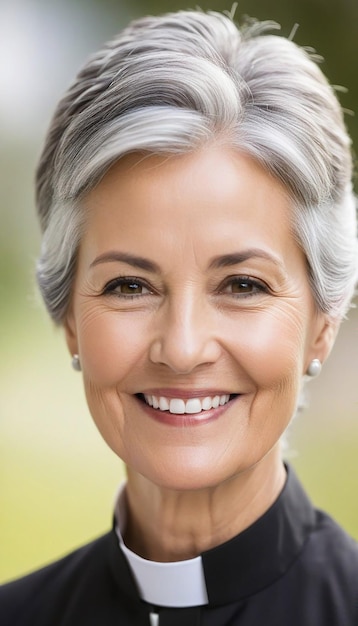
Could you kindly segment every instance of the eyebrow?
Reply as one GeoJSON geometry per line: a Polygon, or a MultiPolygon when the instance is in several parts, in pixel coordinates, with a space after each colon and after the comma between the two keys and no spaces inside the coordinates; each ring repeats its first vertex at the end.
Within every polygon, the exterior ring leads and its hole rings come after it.
{"type": "Polygon", "coordinates": [[[277,257],[261,249],[253,248],[242,251],[243,252],[232,253],[225,255],[220,255],[214,258],[211,262],[209,266],[210,269],[218,269],[232,266],[240,264],[250,259],[255,258],[260,258],[268,261],[274,264],[278,267],[283,271],[283,265],[277,257]]]}
{"type": "MultiPolygon", "coordinates": [[[[236,252],[223,255],[219,255],[213,258],[209,265],[209,269],[218,269],[238,265],[252,258],[260,258],[270,262],[277,266],[282,271],[284,271],[283,264],[273,255],[261,249],[256,248],[252,248],[240,252],[236,252]]],[[[123,262],[133,267],[151,272],[160,273],[160,267],[155,262],[143,257],[119,251],[109,251],[98,256],[90,265],[91,268],[103,263],[123,262]]]]}
{"type": "Polygon", "coordinates": [[[138,256],[122,252],[116,251],[110,251],[100,255],[90,264],[90,268],[102,263],[123,262],[129,265],[146,271],[153,272],[159,272],[160,270],[159,266],[155,263],[143,257],[138,256]]]}

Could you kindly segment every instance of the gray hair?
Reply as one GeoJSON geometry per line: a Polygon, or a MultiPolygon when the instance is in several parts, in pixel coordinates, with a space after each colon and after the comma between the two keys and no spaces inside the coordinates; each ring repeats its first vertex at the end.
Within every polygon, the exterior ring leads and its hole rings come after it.
{"type": "Polygon", "coordinates": [[[268,33],[279,26],[273,22],[248,22],[239,29],[228,16],[213,12],[181,11],[158,17],[146,17],[133,22],[89,60],[59,103],[51,124],[37,171],[37,206],[43,232],[43,243],[37,271],[39,285],[49,312],[57,323],[63,323],[70,301],[78,248],[85,223],[84,196],[95,187],[114,162],[130,152],[172,155],[193,151],[209,142],[223,141],[252,157],[284,184],[293,201],[293,233],[306,256],[311,286],[318,308],[331,316],[341,318],[345,313],[353,296],[357,275],[356,204],[351,185],[352,165],[350,142],[336,95],[317,65],[318,57],[310,50],[301,48],[288,39],[268,33]]]}

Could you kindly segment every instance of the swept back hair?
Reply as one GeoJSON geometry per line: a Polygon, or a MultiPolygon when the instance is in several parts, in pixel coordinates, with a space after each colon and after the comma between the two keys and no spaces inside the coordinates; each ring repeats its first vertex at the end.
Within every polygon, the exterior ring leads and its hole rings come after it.
{"type": "Polygon", "coordinates": [[[290,40],[270,33],[278,27],[273,21],[260,23],[251,20],[239,27],[227,16],[215,12],[182,11],[175,13],[136,20],[89,59],[59,103],[51,123],[37,170],[37,204],[43,235],[42,248],[37,270],[39,285],[51,317],[59,324],[64,321],[70,300],[78,249],[86,219],[83,199],[118,159],[132,152],[173,155],[194,151],[208,143],[219,140],[252,157],[284,184],[292,200],[292,230],[306,256],[310,282],[318,309],[333,317],[343,317],[352,298],[357,278],[357,258],[356,203],[351,184],[352,166],[350,142],[336,95],[317,65],[318,58],[312,51],[301,48],[290,40]]]}

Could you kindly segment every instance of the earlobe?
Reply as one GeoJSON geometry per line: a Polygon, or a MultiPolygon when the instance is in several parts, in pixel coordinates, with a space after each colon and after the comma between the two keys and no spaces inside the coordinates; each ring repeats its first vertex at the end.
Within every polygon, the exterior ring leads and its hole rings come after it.
{"type": "Polygon", "coordinates": [[[334,319],[322,314],[317,321],[317,325],[309,353],[308,364],[317,358],[322,365],[328,357],[334,344],[340,324],[340,321],[334,319]]]}
{"type": "Polygon", "coordinates": [[[317,358],[316,358],[311,361],[306,371],[306,375],[312,378],[317,376],[320,374],[322,367],[321,361],[317,358]]]}

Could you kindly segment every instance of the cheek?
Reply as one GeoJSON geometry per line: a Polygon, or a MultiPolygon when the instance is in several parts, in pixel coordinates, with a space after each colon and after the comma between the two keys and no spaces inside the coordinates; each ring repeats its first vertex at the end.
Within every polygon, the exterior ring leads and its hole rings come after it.
{"type": "Polygon", "coordinates": [[[281,389],[291,385],[296,389],[300,384],[305,348],[305,318],[291,307],[284,308],[248,315],[246,319],[237,343],[237,360],[240,361],[240,354],[244,355],[242,360],[245,364],[246,371],[257,387],[269,389],[275,388],[279,394],[281,389]]]}
{"type": "Polygon", "coordinates": [[[289,424],[295,412],[302,379],[302,371],[305,349],[305,330],[304,316],[293,310],[286,308],[280,311],[271,312],[256,325],[256,333],[252,328],[251,358],[248,370],[254,382],[256,390],[250,413],[251,424],[256,432],[256,438],[264,448],[269,448],[278,440],[289,424]]]}
{"type": "Polygon", "coordinates": [[[123,406],[120,395],[118,395],[114,387],[110,388],[98,385],[84,375],[84,386],[88,407],[97,428],[107,445],[121,458],[125,458],[123,433],[124,415],[123,406]]]}
{"type": "Polygon", "coordinates": [[[79,330],[78,337],[79,351],[81,358],[82,369],[86,377],[94,383],[100,386],[115,386],[138,364],[146,350],[145,341],[147,334],[145,320],[134,315],[105,310],[94,310],[83,315],[78,326],[79,330]]]}

